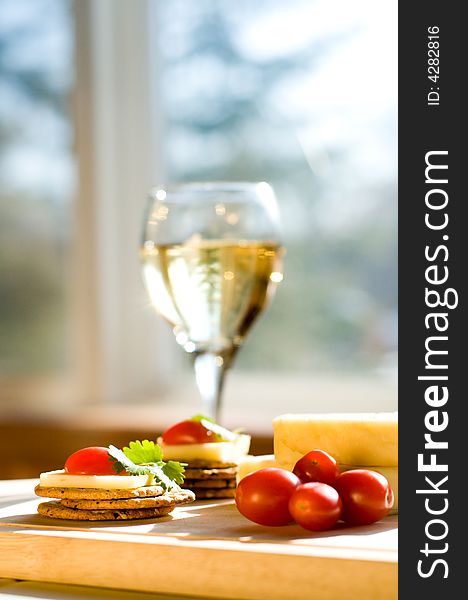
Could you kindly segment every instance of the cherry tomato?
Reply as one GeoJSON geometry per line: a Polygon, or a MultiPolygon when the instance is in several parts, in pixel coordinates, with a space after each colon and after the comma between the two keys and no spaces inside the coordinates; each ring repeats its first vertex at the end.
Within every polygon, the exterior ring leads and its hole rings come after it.
{"type": "Polygon", "coordinates": [[[356,469],[341,473],[337,480],[335,486],[343,502],[343,513],[342,517],[347,523],[358,525],[370,524],[381,519],[389,512],[393,505],[394,499],[394,494],[386,478],[381,474],[372,470],[362,469],[356,469]]]}
{"type": "Polygon", "coordinates": [[[117,475],[116,471],[112,467],[112,462],[109,457],[108,448],[102,447],[87,447],[77,451],[70,455],[65,463],[64,469],[66,473],[84,475],[117,475]]]}
{"type": "Polygon", "coordinates": [[[262,525],[271,526],[285,525],[292,521],[288,506],[290,498],[300,481],[296,475],[284,469],[270,467],[272,468],[264,468],[249,474],[242,479],[237,486],[235,499],[238,510],[248,519],[262,525]]]}
{"type": "Polygon", "coordinates": [[[186,420],[169,427],[162,435],[163,443],[170,445],[205,443],[215,442],[218,441],[214,432],[204,427],[200,422],[190,420],[186,420]]]}
{"type": "Polygon", "coordinates": [[[339,469],[335,459],[330,455],[324,451],[315,449],[303,456],[296,464],[293,471],[303,483],[312,482],[319,482],[328,484],[333,486],[339,474],[339,469]]]}
{"type": "Polygon", "coordinates": [[[313,531],[322,531],[332,528],[340,518],[342,513],[342,502],[338,493],[334,488],[327,484],[316,482],[310,482],[298,486],[293,493],[289,501],[289,510],[292,516],[297,523],[306,529],[313,531]]]}

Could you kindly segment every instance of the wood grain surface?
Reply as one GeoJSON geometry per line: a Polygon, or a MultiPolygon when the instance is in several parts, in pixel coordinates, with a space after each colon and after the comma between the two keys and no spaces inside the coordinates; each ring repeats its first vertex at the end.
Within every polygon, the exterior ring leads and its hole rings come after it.
{"type": "Polygon", "coordinates": [[[200,501],[175,509],[173,515],[158,520],[117,523],[81,523],[47,519],[35,513],[39,499],[34,499],[33,488],[36,480],[0,482],[0,577],[115,588],[139,591],[193,595],[208,598],[292,600],[332,600],[344,598],[348,600],[392,600],[397,598],[397,517],[389,517],[373,525],[353,528],[342,526],[332,531],[314,534],[294,525],[277,528],[260,527],[244,519],[238,512],[232,500],[200,501]]]}

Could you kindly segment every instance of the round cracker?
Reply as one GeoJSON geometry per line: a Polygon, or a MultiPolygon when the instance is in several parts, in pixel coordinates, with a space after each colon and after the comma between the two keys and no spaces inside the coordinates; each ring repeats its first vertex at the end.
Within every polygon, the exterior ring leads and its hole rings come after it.
{"type": "Polygon", "coordinates": [[[237,463],[231,462],[214,461],[210,461],[202,459],[196,459],[188,460],[178,459],[182,462],[187,463],[187,469],[198,468],[210,469],[217,468],[221,468],[238,467],[237,463]]]}
{"type": "Polygon", "coordinates": [[[235,479],[238,471],[238,467],[228,467],[226,468],[196,469],[186,468],[184,474],[184,479],[193,479],[197,480],[204,479],[235,479]]]}
{"type": "Polygon", "coordinates": [[[233,477],[233,479],[204,479],[199,480],[193,479],[184,481],[184,487],[188,489],[199,488],[232,488],[236,486],[236,481],[233,477]]]}
{"type": "Polygon", "coordinates": [[[93,521],[115,521],[137,519],[143,519],[158,518],[166,516],[173,510],[173,506],[155,508],[133,509],[124,510],[120,509],[108,510],[80,510],[63,506],[60,501],[50,501],[38,504],[38,510],[39,514],[52,518],[70,520],[93,521]]]}
{"type": "Polygon", "coordinates": [[[196,499],[226,498],[231,498],[235,497],[236,489],[234,488],[226,488],[222,489],[218,488],[205,488],[199,489],[191,488],[195,493],[196,499]]]}
{"type": "Polygon", "coordinates": [[[85,499],[81,500],[61,499],[60,503],[63,506],[80,510],[102,510],[125,509],[141,509],[145,508],[172,507],[176,505],[189,503],[195,500],[195,496],[193,492],[187,489],[183,489],[178,492],[166,492],[165,494],[155,497],[146,497],[126,499],[94,500],[85,499]]]}
{"type": "Polygon", "coordinates": [[[110,499],[121,499],[152,496],[151,497],[161,496],[165,491],[162,486],[154,485],[130,489],[108,489],[86,488],[73,488],[45,487],[38,485],[35,488],[36,495],[43,497],[53,498],[101,500],[110,499]]]}

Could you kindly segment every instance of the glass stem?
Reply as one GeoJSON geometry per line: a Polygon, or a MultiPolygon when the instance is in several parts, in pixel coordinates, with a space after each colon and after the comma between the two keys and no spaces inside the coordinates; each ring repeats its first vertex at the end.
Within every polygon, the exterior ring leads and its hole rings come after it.
{"type": "Polygon", "coordinates": [[[202,399],[203,409],[204,414],[219,423],[220,417],[222,393],[226,368],[226,363],[222,356],[209,353],[200,353],[195,357],[194,366],[197,385],[202,399]]]}

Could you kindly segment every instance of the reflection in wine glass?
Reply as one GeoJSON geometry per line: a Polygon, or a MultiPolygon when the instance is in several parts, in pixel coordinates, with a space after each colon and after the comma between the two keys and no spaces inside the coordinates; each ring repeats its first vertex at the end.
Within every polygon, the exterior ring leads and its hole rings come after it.
{"type": "Polygon", "coordinates": [[[196,379],[203,403],[204,414],[219,421],[224,377],[251,326],[271,298],[278,283],[282,280],[282,259],[284,251],[280,243],[278,210],[273,190],[267,183],[241,183],[207,182],[183,184],[158,188],[151,191],[145,221],[141,252],[143,276],[152,304],[160,315],[167,320],[173,329],[177,341],[185,350],[193,355],[196,379]]]}

